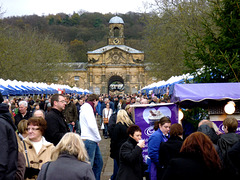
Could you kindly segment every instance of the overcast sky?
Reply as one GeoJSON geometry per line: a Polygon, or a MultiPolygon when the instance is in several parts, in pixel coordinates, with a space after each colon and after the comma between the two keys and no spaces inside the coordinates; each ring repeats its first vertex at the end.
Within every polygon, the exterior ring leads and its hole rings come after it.
{"type": "Polygon", "coordinates": [[[15,16],[31,15],[35,14],[40,16],[42,15],[55,14],[63,12],[63,13],[70,14],[84,10],[90,12],[99,12],[104,14],[109,12],[114,14],[117,13],[125,13],[130,11],[135,12],[144,12],[146,8],[146,2],[152,2],[155,0],[0,0],[1,12],[5,12],[2,17],[15,16]]]}

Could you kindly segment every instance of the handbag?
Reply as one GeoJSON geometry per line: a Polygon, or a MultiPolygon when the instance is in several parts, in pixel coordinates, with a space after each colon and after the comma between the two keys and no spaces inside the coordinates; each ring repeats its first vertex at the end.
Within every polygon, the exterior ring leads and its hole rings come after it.
{"type": "Polygon", "coordinates": [[[27,178],[31,179],[36,177],[38,174],[40,170],[35,168],[30,167],[29,159],[28,156],[26,146],[24,140],[22,140],[24,146],[26,158],[28,166],[26,167],[24,176],[25,180],[27,178]]]}
{"type": "Polygon", "coordinates": [[[106,118],[103,118],[103,120],[104,124],[108,124],[109,123],[108,119],[109,111],[111,110],[109,110],[106,118]]]}
{"type": "Polygon", "coordinates": [[[108,122],[108,118],[103,118],[103,120],[104,124],[108,124],[109,120],[108,122]]]}

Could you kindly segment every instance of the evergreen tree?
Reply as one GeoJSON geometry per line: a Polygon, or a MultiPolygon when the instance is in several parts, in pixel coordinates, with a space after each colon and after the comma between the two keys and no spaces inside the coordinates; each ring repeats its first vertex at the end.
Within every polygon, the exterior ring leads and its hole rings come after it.
{"type": "Polygon", "coordinates": [[[239,57],[240,41],[240,0],[214,0],[210,2],[213,10],[209,14],[208,18],[203,18],[202,23],[203,28],[203,32],[188,33],[188,48],[185,52],[185,59],[186,64],[189,69],[195,76],[198,82],[239,82],[240,76],[240,61],[239,57]]]}

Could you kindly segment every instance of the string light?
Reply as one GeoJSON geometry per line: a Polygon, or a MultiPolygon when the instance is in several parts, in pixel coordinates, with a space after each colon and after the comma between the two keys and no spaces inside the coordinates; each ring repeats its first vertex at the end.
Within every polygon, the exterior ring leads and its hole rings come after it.
{"type": "Polygon", "coordinates": [[[178,120],[179,122],[183,119],[184,115],[181,109],[179,109],[178,114],[178,120]]]}
{"type": "Polygon", "coordinates": [[[227,114],[233,114],[235,111],[235,103],[232,101],[230,101],[225,105],[224,110],[227,114]]]}

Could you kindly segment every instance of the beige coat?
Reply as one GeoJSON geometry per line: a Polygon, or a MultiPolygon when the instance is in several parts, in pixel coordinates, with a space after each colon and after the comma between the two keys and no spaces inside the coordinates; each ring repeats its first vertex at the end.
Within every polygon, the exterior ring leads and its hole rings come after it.
{"type": "MultiPolygon", "coordinates": [[[[42,165],[47,162],[51,160],[51,153],[54,147],[55,146],[51,143],[47,141],[46,141],[44,137],[42,137],[43,143],[43,145],[38,154],[36,154],[34,147],[30,141],[28,137],[24,140],[26,146],[27,154],[30,166],[31,167],[38,169],[41,169],[42,165]]],[[[24,147],[23,142],[20,142],[19,148],[20,146],[20,152],[23,152],[24,155],[26,160],[26,165],[28,168],[28,164],[24,147]]]]}

